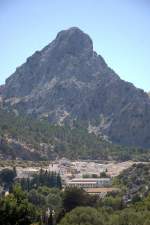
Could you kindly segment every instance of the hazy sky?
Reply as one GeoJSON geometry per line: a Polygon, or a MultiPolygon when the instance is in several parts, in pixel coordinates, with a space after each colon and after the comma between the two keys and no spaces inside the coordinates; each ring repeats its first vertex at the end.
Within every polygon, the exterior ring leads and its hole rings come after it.
{"type": "Polygon", "coordinates": [[[52,41],[60,30],[75,26],[79,27],[92,37],[95,51],[104,57],[109,66],[113,68],[120,76],[123,79],[133,83],[137,86],[146,90],[150,90],[150,0],[0,0],[0,84],[2,84],[7,77],[15,71],[15,68],[25,62],[26,58],[52,41]]]}

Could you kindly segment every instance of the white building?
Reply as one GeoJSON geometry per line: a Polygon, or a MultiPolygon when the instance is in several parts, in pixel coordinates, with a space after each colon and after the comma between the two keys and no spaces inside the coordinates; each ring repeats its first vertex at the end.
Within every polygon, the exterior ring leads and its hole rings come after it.
{"type": "Polygon", "coordinates": [[[86,178],[83,178],[79,179],[73,179],[67,183],[67,186],[71,187],[86,188],[93,188],[108,187],[111,185],[111,179],[109,178],[88,178],[84,179],[86,178]]]}

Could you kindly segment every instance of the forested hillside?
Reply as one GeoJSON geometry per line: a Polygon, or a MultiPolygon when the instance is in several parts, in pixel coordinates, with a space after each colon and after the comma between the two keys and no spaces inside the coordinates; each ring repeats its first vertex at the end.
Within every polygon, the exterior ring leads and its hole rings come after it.
{"type": "Polygon", "coordinates": [[[17,157],[23,159],[28,159],[32,160],[40,159],[44,160],[49,159],[53,159],[57,157],[61,157],[65,156],[71,159],[75,159],[79,158],[86,159],[107,159],[126,160],[134,158],[135,159],[148,159],[148,150],[136,149],[118,146],[108,142],[100,138],[93,134],[89,134],[86,129],[81,128],[84,127],[78,122],[73,129],[67,126],[60,126],[50,125],[47,120],[41,121],[34,119],[30,117],[22,116],[17,116],[13,113],[0,110],[0,138],[1,136],[0,149],[1,157],[7,158],[7,157],[15,159],[17,157]]]}

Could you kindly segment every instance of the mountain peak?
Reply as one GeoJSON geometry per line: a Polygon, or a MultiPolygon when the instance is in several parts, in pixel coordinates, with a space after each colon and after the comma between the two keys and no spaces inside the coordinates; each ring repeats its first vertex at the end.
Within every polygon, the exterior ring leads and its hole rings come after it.
{"type": "Polygon", "coordinates": [[[90,56],[93,52],[93,44],[91,39],[88,35],[78,28],[76,27],[72,27],[66,30],[61,31],[58,33],[56,38],[53,43],[55,43],[55,48],[57,48],[57,51],[60,50],[59,55],[60,53],[60,52],[73,55],[85,54],[85,53],[89,55],[90,53],[90,56]]]}
{"type": "Polygon", "coordinates": [[[74,27],[60,32],[59,32],[54,41],[40,51],[34,54],[7,79],[4,89],[1,91],[3,99],[3,106],[6,108],[12,108],[21,113],[25,113],[40,117],[48,117],[49,122],[59,124],[67,123],[71,125],[75,122],[79,122],[88,128],[89,132],[94,132],[97,134],[103,135],[115,143],[141,147],[150,147],[150,100],[147,94],[127,82],[121,80],[115,72],[108,67],[103,58],[93,51],[93,44],[91,38],[78,28],[74,27]]]}

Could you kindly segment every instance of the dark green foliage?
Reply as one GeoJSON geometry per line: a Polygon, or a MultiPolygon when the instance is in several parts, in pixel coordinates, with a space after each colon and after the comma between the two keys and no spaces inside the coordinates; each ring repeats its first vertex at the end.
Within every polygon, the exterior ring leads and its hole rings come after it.
{"type": "Polygon", "coordinates": [[[76,188],[67,188],[64,193],[63,198],[63,208],[64,208],[66,212],[70,211],[75,208],[79,206],[83,206],[86,205],[87,197],[86,192],[84,190],[76,188]]]}
{"type": "Polygon", "coordinates": [[[10,188],[12,185],[14,181],[14,179],[16,176],[16,172],[15,167],[12,171],[12,169],[4,169],[0,171],[0,179],[1,185],[2,183],[5,188],[10,188]]]}
{"type": "Polygon", "coordinates": [[[62,188],[62,184],[60,175],[54,172],[48,172],[47,170],[45,171],[41,169],[39,173],[39,174],[34,175],[32,179],[26,178],[28,179],[22,179],[19,181],[23,189],[23,190],[27,190],[28,191],[32,189],[33,188],[37,188],[43,186],[45,186],[51,188],[56,188],[60,189],[62,188]]]}
{"type": "Polygon", "coordinates": [[[77,188],[73,187],[69,187],[65,189],[63,196],[63,207],[66,212],[70,211],[75,208],[79,206],[91,206],[96,205],[97,199],[99,199],[94,197],[96,196],[91,196],[89,195],[82,189],[77,188]]]}
{"type": "Polygon", "coordinates": [[[38,220],[38,216],[37,212],[35,208],[32,204],[28,202],[27,198],[24,192],[22,192],[21,188],[18,186],[16,186],[13,191],[13,193],[7,196],[0,199],[0,224],[7,225],[29,225],[33,222],[37,220],[38,220]]]}
{"type": "Polygon", "coordinates": [[[105,173],[107,172],[101,172],[100,174],[100,178],[107,178],[109,176],[105,173]]]}

